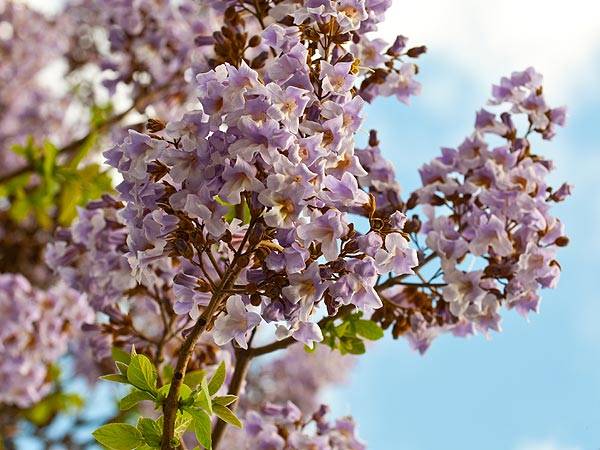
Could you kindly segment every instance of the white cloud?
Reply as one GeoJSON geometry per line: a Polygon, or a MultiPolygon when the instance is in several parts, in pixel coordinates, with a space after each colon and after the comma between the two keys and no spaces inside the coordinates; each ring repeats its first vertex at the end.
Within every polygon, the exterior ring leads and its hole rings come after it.
{"type": "Polygon", "coordinates": [[[585,0],[526,0],[505,0],[501,2],[492,2],[476,0],[421,0],[417,2],[406,2],[396,0],[380,30],[389,39],[399,33],[409,36],[413,43],[423,43],[429,46],[432,55],[451,61],[463,70],[473,75],[472,79],[488,84],[503,75],[533,65],[545,75],[547,85],[554,98],[564,102],[580,88],[589,89],[589,84],[595,84],[594,73],[596,56],[600,53],[600,2],[585,0]]]}
{"type": "Polygon", "coordinates": [[[544,439],[542,440],[529,440],[525,441],[516,447],[515,450],[582,450],[582,447],[572,446],[566,446],[558,443],[552,439],[544,439]]]}

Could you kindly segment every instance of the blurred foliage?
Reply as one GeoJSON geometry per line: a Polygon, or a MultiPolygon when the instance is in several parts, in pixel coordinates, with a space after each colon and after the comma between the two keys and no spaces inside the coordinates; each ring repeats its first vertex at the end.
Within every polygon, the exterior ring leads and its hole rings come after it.
{"type": "Polygon", "coordinates": [[[328,321],[322,328],[324,338],[323,343],[334,349],[338,349],[343,354],[364,354],[366,350],[364,339],[374,341],[382,338],[384,333],[378,324],[370,320],[362,319],[363,312],[356,312],[342,317],[340,321],[328,321]]]}
{"type": "Polygon", "coordinates": [[[53,229],[56,225],[65,226],[70,224],[77,214],[77,206],[83,205],[112,189],[112,180],[108,172],[100,164],[93,162],[86,163],[86,159],[98,145],[99,130],[110,119],[113,109],[110,105],[92,107],[90,114],[90,133],[82,141],[61,150],[48,140],[38,145],[31,137],[24,145],[14,145],[11,150],[25,159],[31,170],[12,178],[0,186],[0,196],[9,200],[8,213],[10,218],[18,223],[22,223],[32,216],[40,227],[48,230],[53,229]]]}

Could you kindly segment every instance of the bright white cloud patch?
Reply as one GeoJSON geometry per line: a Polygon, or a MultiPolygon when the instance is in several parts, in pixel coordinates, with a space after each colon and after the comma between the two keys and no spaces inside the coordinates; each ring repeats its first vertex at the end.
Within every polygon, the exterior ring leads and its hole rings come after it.
{"type": "Polygon", "coordinates": [[[544,440],[532,440],[526,441],[516,447],[515,450],[583,450],[579,447],[575,446],[568,446],[562,445],[551,439],[546,439],[544,440]]]}
{"type": "Polygon", "coordinates": [[[491,2],[476,0],[422,0],[418,2],[395,1],[381,30],[388,39],[399,33],[409,36],[413,43],[423,43],[429,46],[432,56],[449,60],[472,75],[472,79],[488,84],[500,76],[531,65],[544,74],[551,97],[564,101],[579,89],[586,89],[595,84],[594,75],[598,66],[594,66],[600,51],[600,2],[585,0],[572,0],[568,2],[561,0],[506,0],[502,2],[491,2]]]}

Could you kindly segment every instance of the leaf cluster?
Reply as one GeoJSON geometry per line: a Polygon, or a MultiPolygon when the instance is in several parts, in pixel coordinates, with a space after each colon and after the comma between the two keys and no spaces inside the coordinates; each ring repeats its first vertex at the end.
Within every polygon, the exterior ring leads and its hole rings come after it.
{"type": "MultiPolygon", "coordinates": [[[[242,423],[228,406],[237,401],[237,396],[229,395],[217,395],[225,380],[226,374],[225,365],[223,361],[209,379],[204,370],[191,371],[185,375],[179,394],[178,408],[175,424],[175,432],[173,446],[178,446],[185,431],[194,431],[200,447],[208,450],[212,448],[212,424],[214,416],[241,429],[242,423]]],[[[101,377],[104,380],[131,385],[131,391],[119,401],[120,410],[129,410],[143,401],[153,402],[156,409],[160,410],[165,402],[170,388],[170,381],[159,387],[158,370],[149,358],[136,352],[134,347],[129,355],[116,347],[112,352],[118,372],[101,377]]],[[[135,426],[127,423],[109,423],[97,429],[93,434],[94,438],[107,449],[122,450],[134,449],[147,450],[160,448],[163,430],[163,415],[156,419],[141,417],[135,426]]],[[[165,380],[171,381],[172,369],[163,371],[165,380]]]]}
{"type": "Polygon", "coordinates": [[[362,318],[362,311],[344,316],[340,321],[331,321],[322,326],[322,330],[324,338],[323,343],[334,349],[338,349],[343,354],[362,354],[366,352],[365,340],[375,341],[382,338],[384,333],[381,327],[373,321],[362,318]]]}

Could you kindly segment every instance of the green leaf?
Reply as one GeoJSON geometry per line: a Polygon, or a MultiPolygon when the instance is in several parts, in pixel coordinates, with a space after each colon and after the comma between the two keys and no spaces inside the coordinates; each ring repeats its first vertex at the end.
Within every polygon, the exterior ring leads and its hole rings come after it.
{"type": "Polygon", "coordinates": [[[225,381],[226,373],[225,363],[222,361],[219,365],[208,384],[208,390],[211,396],[215,394],[218,391],[225,381]]]}
{"type": "Polygon", "coordinates": [[[130,363],[130,355],[126,352],[120,348],[116,347],[112,347],[111,354],[114,361],[117,362],[117,361],[127,365],[130,363]]]}
{"type": "Polygon", "coordinates": [[[216,403],[213,407],[215,414],[222,420],[238,428],[242,428],[242,423],[237,417],[230,409],[225,406],[220,405],[216,403]]]}
{"type": "Polygon", "coordinates": [[[43,147],[42,146],[43,157],[42,174],[45,179],[49,179],[53,176],[54,170],[56,163],[56,157],[58,153],[58,148],[49,141],[45,141],[43,147]]]}
{"type": "Polygon", "coordinates": [[[193,417],[189,413],[185,412],[182,413],[178,411],[176,417],[174,433],[175,437],[179,437],[189,428],[192,423],[193,417]]]}
{"type": "Polygon", "coordinates": [[[318,343],[314,343],[312,347],[305,344],[304,346],[304,350],[308,353],[313,353],[316,351],[318,343]]]}
{"type": "Polygon", "coordinates": [[[200,409],[185,409],[192,415],[193,419],[194,430],[196,437],[198,441],[202,446],[208,450],[212,448],[211,432],[212,426],[211,419],[207,413],[200,409]]]}
{"type": "Polygon", "coordinates": [[[383,330],[374,322],[370,320],[358,319],[360,320],[355,321],[355,325],[357,334],[367,339],[372,340],[377,340],[383,338],[384,334],[383,330]]]}
{"type": "Polygon", "coordinates": [[[144,441],[142,435],[138,429],[131,425],[123,423],[112,423],[102,426],[92,433],[92,434],[99,443],[112,450],[132,450],[144,444],[144,441]]]}
{"type": "MultiPolygon", "coordinates": [[[[174,369],[172,365],[168,364],[163,367],[162,373],[163,371],[163,378],[164,382],[169,383],[170,383],[173,377],[174,371],[174,369]]],[[[185,383],[188,384],[190,383],[185,383]]]]}
{"type": "Polygon", "coordinates": [[[223,406],[227,406],[234,402],[238,399],[238,397],[234,395],[226,395],[222,396],[219,396],[212,398],[213,404],[218,404],[223,406]]]}
{"type": "Polygon", "coordinates": [[[98,133],[94,132],[90,132],[89,136],[85,140],[79,147],[76,152],[70,160],[68,164],[68,168],[76,169],[93,147],[97,144],[98,140],[98,133]]]}
{"type": "Polygon", "coordinates": [[[127,373],[128,368],[128,364],[126,364],[120,361],[116,361],[115,364],[117,368],[120,373],[126,375],[127,373]]]}
{"type": "Polygon", "coordinates": [[[195,387],[201,384],[203,378],[205,377],[206,373],[204,370],[196,370],[186,373],[186,374],[184,378],[184,383],[188,385],[188,386],[195,387]]]}
{"type": "Polygon", "coordinates": [[[38,426],[42,427],[48,425],[57,414],[67,412],[73,409],[78,409],[84,406],[84,401],[79,395],[70,393],[59,392],[55,392],[42,399],[30,407],[22,411],[23,416],[29,421],[38,426]]]}
{"type": "MultiPolygon", "coordinates": [[[[186,384],[182,384],[180,387],[179,392],[179,398],[183,400],[185,400],[189,398],[192,393],[192,389],[188,386],[186,384]]],[[[171,383],[164,385],[158,390],[159,395],[160,394],[166,398],[170,389],[171,383]]]]}
{"type": "Polygon", "coordinates": [[[342,338],[340,341],[340,345],[339,347],[342,354],[350,353],[351,354],[364,354],[366,351],[363,341],[357,338],[342,338]]]}
{"type": "Polygon", "coordinates": [[[154,396],[148,392],[135,389],[130,393],[124,397],[120,400],[119,405],[120,410],[128,410],[135,406],[140,402],[144,400],[155,400],[154,396]]]}
{"type": "Polygon", "coordinates": [[[131,357],[131,361],[127,369],[127,377],[130,383],[139,389],[151,392],[156,392],[157,373],[156,369],[148,357],[144,355],[135,355],[131,357]]]}
{"type": "Polygon", "coordinates": [[[103,170],[102,166],[94,163],[85,166],[80,169],[59,166],[57,176],[60,180],[61,188],[56,201],[59,211],[58,220],[61,225],[66,226],[77,216],[77,206],[85,204],[91,200],[99,197],[104,193],[112,190],[112,180],[107,171],[103,170]]]}
{"type": "Polygon", "coordinates": [[[339,325],[335,327],[335,334],[340,337],[350,336],[354,336],[354,332],[351,328],[351,322],[349,321],[344,321],[339,325]]]}
{"type": "Polygon", "coordinates": [[[125,375],[121,374],[107,374],[109,375],[100,376],[99,378],[103,380],[120,383],[129,384],[129,381],[125,375]]]}
{"type": "Polygon", "coordinates": [[[200,385],[200,389],[196,396],[194,404],[201,407],[208,412],[209,416],[213,414],[211,396],[208,387],[208,381],[204,377],[200,385]]]}
{"type": "Polygon", "coordinates": [[[158,422],[153,420],[149,418],[140,418],[137,424],[137,428],[141,433],[146,444],[151,447],[158,448],[160,447],[162,436],[162,427],[158,422]]]}

